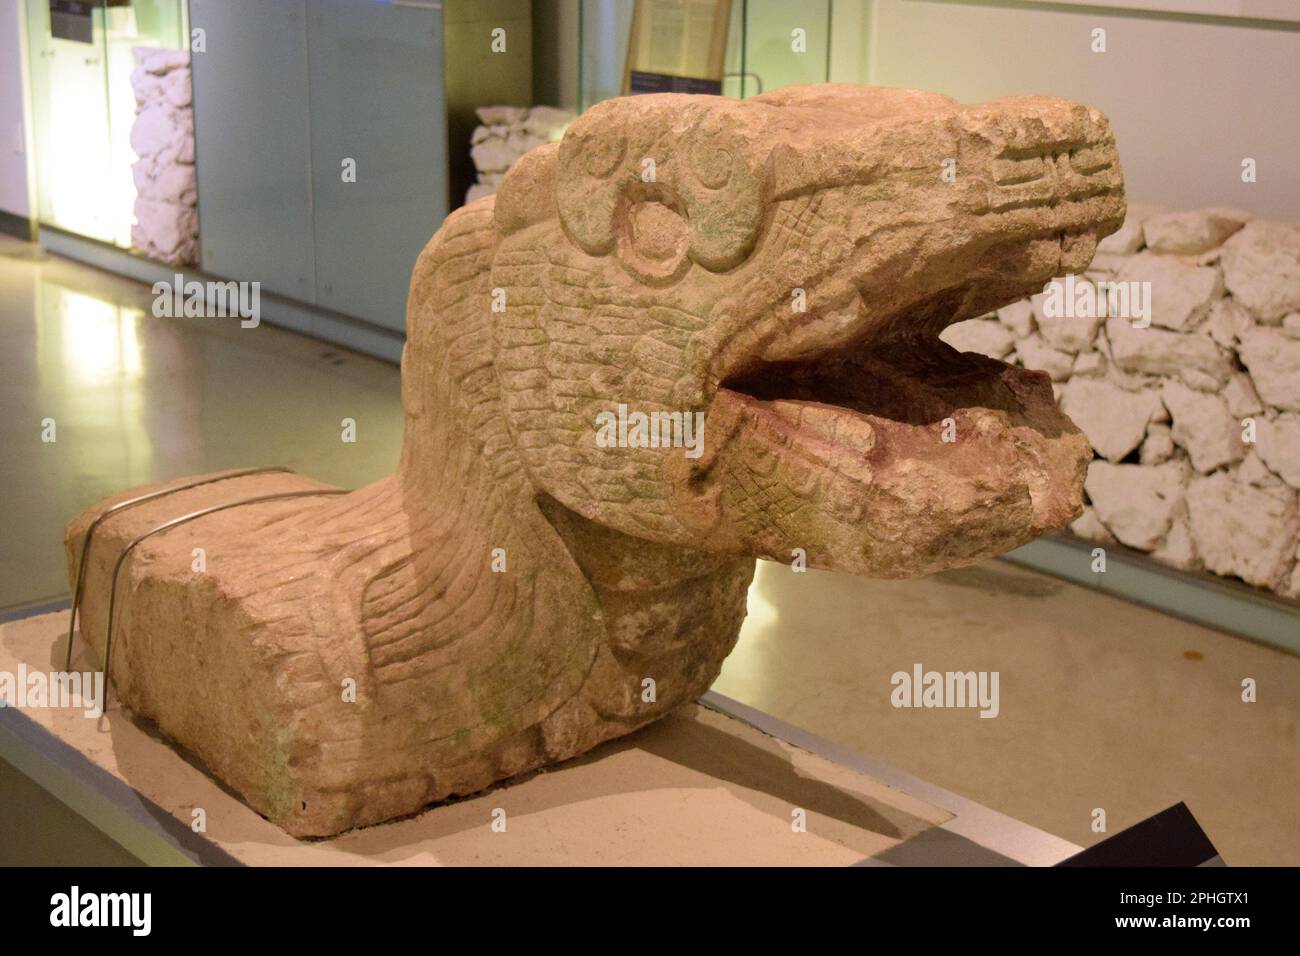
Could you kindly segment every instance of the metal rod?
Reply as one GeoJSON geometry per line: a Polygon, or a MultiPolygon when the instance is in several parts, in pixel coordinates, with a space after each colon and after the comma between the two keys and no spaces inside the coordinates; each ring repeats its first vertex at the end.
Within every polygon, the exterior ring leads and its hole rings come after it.
{"type": "Polygon", "coordinates": [[[110,673],[115,604],[118,575],[127,557],[138,544],[153,535],[206,515],[243,505],[267,501],[313,496],[347,494],[348,489],[322,489],[275,493],[238,500],[213,506],[172,519],[140,535],[126,545],[115,564],[110,584],[110,599],[102,673],[104,696],[101,712],[106,714],[110,690],[110,673]]]}
{"type": "Polygon", "coordinates": [[[83,539],[79,560],[70,615],[65,671],[70,671],[76,622],[82,593],[88,555],[93,534],[98,527],[107,517],[142,503],[177,492],[208,484],[253,474],[280,472],[290,472],[287,467],[273,466],[230,471],[198,479],[135,497],[112,506],[99,514],[88,526],[83,539]]]}

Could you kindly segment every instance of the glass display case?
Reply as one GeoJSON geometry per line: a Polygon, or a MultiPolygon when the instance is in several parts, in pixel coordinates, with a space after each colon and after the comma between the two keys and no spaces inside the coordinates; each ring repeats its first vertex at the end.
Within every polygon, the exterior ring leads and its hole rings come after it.
{"type": "Polygon", "coordinates": [[[432,4],[381,4],[334,0],[190,0],[192,24],[222,56],[194,58],[194,111],[203,269],[214,274],[261,282],[266,291],[353,317],[398,334],[404,329],[409,278],[417,256],[446,214],[446,122],[441,11],[432,4]]]}
{"type": "Polygon", "coordinates": [[[136,115],[136,100],[131,80],[137,48],[184,49],[187,43],[186,12],[182,0],[87,0],[83,2],[26,1],[39,220],[43,223],[124,247],[130,247],[136,193],[131,168],[137,157],[130,145],[131,128],[136,115]]]}
{"type": "Polygon", "coordinates": [[[582,0],[579,24],[579,110],[584,110],[597,102],[630,92],[628,52],[636,16],[642,17],[637,32],[643,43],[674,43],[677,30],[701,29],[697,20],[708,18],[717,7],[722,9],[726,37],[719,37],[725,50],[720,92],[727,97],[742,98],[785,86],[827,81],[829,74],[831,0],[813,0],[796,4],[783,0],[704,0],[638,0],[582,0]]]}

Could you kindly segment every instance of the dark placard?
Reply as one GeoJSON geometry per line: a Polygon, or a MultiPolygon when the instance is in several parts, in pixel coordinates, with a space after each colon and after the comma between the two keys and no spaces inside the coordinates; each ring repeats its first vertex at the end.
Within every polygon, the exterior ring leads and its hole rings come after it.
{"type": "Polygon", "coordinates": [[[631,95],[662,92],[721,95],[722,81],[702,78],[676,76],[632,70],[629,75],[629,91],[631,95]]]}
{"type": "Polygon", "coordinates": [[[1057,864],[1063,867],[1119,867],[1132,866],[1145,867],[1160,866],[1193,867],[1223,864],[1217,850],[1184,803],[1180,803],[1110,837],[1057,864]]]}
{"type": "Polygon", "coordinates": [[[93,43],[93,12],[96,4],[87,0],[49,0],[50,30],[52,37],[76,42],[93,43]]]}

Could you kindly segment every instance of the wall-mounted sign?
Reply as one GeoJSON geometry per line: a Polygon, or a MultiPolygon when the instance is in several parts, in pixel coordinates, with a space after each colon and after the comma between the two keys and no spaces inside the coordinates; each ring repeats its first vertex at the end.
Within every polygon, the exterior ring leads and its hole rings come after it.
{"type": "Polygon", "coordinates": [[[731,0],[636,0],[631,26],[624,83],[624,94],[675,92],[720,94],[723,80],[728,26],[731,12],[731,0]]]}
{"type": "Polygon", "coordinates": [[[88,0],[49,0],[50,27],[51,37],[85,43],[93,43],[93,12],[97,4],[88,0]]]}

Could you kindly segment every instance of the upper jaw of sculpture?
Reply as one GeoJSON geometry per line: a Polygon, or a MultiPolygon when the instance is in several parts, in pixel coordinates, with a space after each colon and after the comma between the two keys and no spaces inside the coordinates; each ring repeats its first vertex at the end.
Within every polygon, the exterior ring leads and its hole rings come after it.
{"type": "MultiPolygon", "coordinates": [[[[822,567],[890,577],[927,572],[1008,549],[1074,518],[1081,504],[1079,485],[1091,449],[1057,406],[1047,376],[951,349],[937,338],[944,327],[1040,290],[1047,279],[1087,268],[1099,237],[1114,228],[1124,213],[1114,149],[1102,125],[1080,108],[1061,103],[1045,110],[1068,128],[1033,139],[1011,105],[957,115],[953,156],[961,156],[953,183],[911,185],[903,170],[889,170],[866,185],[853,180],[821,188],[822,215],[835,216],[844,203],[854,245],[835,272],[804,292],[808,310],[800,314],[783,302],[717,349],[708,372],[717,389],[710,405],[715,454],[744,458],[751,474],[771,454],[789,487],[803,477],[823,507],[781,542],[769,531],[759,536],[761,549],[783,557],[794,547],[822,548],[822,567]],[[871,194],[881,180],[898,184],[889,190],[896,218],[873,222],[871,194]],[[1012,142],[990,138],[988,130],[1016,132],[1012,142]],[[744,433],[740,441],[718,441],[717,431],[744,433]]],[[[698,463],[692,490],[706,492],[715,458],[698,463]]]]}
{"type": "MultiPolygon", "coordinates": [[[[871,187],[850,183],[821,193],[827,216],[839,200],[866,222],[838,270],[804,292],[808,310],[800,314],[783,302],[716,351],[708,372],[717,389],[710,405],[716,453],[811,463],[806,479],[823,483],[811,497],[830,501],[839,517],[813,536],[836,542],[820,563],[836,569],[890,576],[929,571],[1011,548],[1076,516],[1080,503],[1079,482],[1091,449],[1056,406],[1047,376],[951,349],[937,338],[944,327],[1040,290],[1051,277],[1086,269],[1101,231],[1120,217],[1113,146],[1080,133],[1080,140],[1005,147],[984,168],[993,170],[991,186],[978,175],[938,187],[946,216],[932,222],[893,221],[885,231],[863,214],[871,187]],[[719,426],[743,428],[751,441],[717,443],[719,426]],[[836,525],[855,526],[852,536],[836,525]]],[[[698,463],[695,490],[707,489],[711,458],[698,463]]],[[[919,200],[903,204],[915,216],[934,204],[919,200]]],[[[778,554],[801,543],[787,538],[778,554]]]]}

